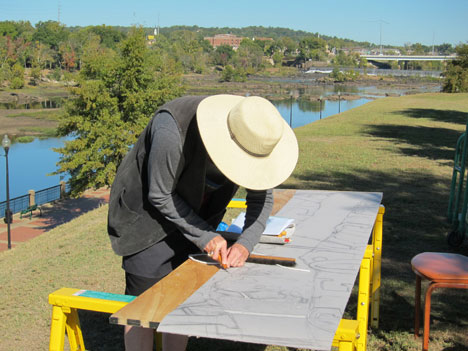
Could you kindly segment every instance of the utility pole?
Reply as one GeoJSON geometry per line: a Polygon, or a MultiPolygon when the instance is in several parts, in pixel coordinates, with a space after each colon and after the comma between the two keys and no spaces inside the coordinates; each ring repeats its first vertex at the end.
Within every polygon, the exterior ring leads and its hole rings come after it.
{"type": "Polygon", "coordinates": [[[432,55],[433,57],[435,53],[434,52],[434,44],[435,34],[433,31],[432,44],[432,55]]]}
{"type": "Polygon", "coordinates": [[[61,7],[61,3],[60,0],[59,0],[58,5],[58,23],[60,24],[61,7]]]}
{"type": "Polygon", "coordinates": [[[372,20],[369,22],[379,22],[380,32],[380,39],[379,43],[380,49],[380,55],[383,55],[382,35],[382,25],[383,23],[388,24],[390,23],[382,19],[378,19],[380,20],[372,20]]]}
{"type": "Polygon", "coordinates": [[[381,19],[379,20],[380,24],[380,55],[383,55],[382,36],[382,23],[389,24],[389,23],[381,19]]]}

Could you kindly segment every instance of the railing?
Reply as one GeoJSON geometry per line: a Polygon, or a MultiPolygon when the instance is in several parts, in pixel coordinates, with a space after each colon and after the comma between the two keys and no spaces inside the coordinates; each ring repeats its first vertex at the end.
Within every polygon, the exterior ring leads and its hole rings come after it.
{"type": "MultiPolygon", "coordinates": [[[[10,209],[13,213],[17,213],[25,209],[29,206],[29,200],[30,196],[28,195],[25,195],[10,199],[10,209]]],[[[6,201],[0,203],[0,215],[1,217],[5,217],[6,205],[6,201]]]]}
{"type": "Polygon", "coordinates": [[[55,186],[38,191],[35,194],[35,204],[40,205],[60,199],[61,191],[61,186],[59,185],[55,186]]]}
{"type": "MultiPolygon", "coordinates": [[[[36,192],[31,190],[29,194],[10,199],[10,209],[13,214],[20,212],[35,204],[38,205],[42,205],[46,203],[52,202],[62,198],[65,194],[69,192],[69,186],[65,182],[61,182],[61,184],[48,188],[40,190],[36,192]]],[[[4,202],[0,202],[0,218],[5,217],[5,213],[7,205],[5,200],[4,202]]]]}
{"type": "MultiPolygon", "coordinates": [[[[434,70],[436,71],[414,70],[385,69],[371,68],[356,68],[340,67],[339,70],[344,72],[352,70],[358,72],[363,75],[392,76],[408,76],[431,77],[440,78],[442,71],[434,70]]],[[[303,71],[305,73],[314,73],[329,74],[333,71],[333,67],[310,67],[303,71]]]]}

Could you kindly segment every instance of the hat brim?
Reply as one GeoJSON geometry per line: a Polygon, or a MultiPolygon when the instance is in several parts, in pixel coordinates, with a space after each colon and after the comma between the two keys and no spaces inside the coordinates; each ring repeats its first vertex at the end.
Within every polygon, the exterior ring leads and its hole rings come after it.
{"type": "Polygon", "coordinates": [[[217,167],[226,177],[239,186],[254,190],[263,190],[273,188],[284,182],[290,176],[296,165],[298,158],[298,143],[293,131],[283,119],[285,126],[282,137],[270,154],[264,157],[253,156],[241,148],[231,137],[227,120],[230,110],[246,97],[231,95],[213,95],[202,100],[197,109],[197,122],[202,141],[210,157],[217,167]]]}

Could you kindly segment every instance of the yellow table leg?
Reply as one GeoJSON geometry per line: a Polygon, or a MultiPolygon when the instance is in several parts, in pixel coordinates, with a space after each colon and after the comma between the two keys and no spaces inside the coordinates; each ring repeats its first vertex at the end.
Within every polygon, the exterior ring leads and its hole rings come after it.
{"type": "Polygon", "coordinates": [[[362,261],[359,276],[358,302],[357,311],[357,319],[359,323],[359,333],[360,337],[357,341],[357,351],[366,351],[367,333],[369,313],[370,286],[371,276],[370,271],[372,256],[372,250],[367,249],[363,260],[362,261]]]}
{"type": "Polygon", "coordinates": [[[378,213],[374,228],[373,235],[373,253],[372,276],[372,281],[371,285],[372,289],[371,294],[371,316],[370,325],[374,328],[378,328],[379,322],[379,311],[380,297],[381,275],[381,264],[382,248],[383,226],[383,216],[385,212],[385,207],[381,205],[378,213]]]}
{"type": "Polygon", "coordinates": [[[64,347],[65,326],[66,322],[66,316],[60,307],[56,306],[53,306],[52,313],[52,318],[50,338],[49,351],[62,351],[64,347]]]}
{"type": "Polygon", "coordinates": [[[66,329],[70,345],[70,351],[85,351],[85,348],[78,315],[76,308],[71,308],[69,313],[67,314],[66,325],[66,329]]]}
{"type": "Polygon", "coordinates": [[[338,351],[354,351],[353,348],[353,343],[350,341],[343,341],[339,343],[338,351]]]}

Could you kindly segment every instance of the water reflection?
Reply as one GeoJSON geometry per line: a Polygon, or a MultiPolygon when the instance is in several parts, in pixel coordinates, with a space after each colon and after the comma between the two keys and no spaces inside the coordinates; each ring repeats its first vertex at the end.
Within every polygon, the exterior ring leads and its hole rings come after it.
{"type": "Polygon", "coordinates": [[[276,101],[272,101],[284,119],[294,128],[300,127],[313,122],[344,111],[360,106],[372,100],[373,99],[361,98],[362,99],[334,101],[323,99],[321,104],[319,100],[313,100],[299,99],[296,101],[290,100],[276,101]]]}
{"type": "Polygon", "coordinates": [[[13,109],[41,109],[58,108],[62,107],[64,100],[63,98],[54,98],[42,101],[37,101],[26,103],[11,102],[5,103],[0,103],[0,109],[4,109],[8,110],[13,109]]]}
{"type": "MultiPolygon", "coordinates": [[[[62,147],[66,138],[49,138],[51,139],[41,140],[37,139],[30,143],[25,144],[19,143],[12,144],[9,153],[10,189],[10,197],[12,198],[27,194],[30,189],[38,191],[59,184],[61,179],[60,176],[47,176],[57,170],[56,163],[59,161],[60,155],[52,150],[52,148],[62,147]]],[[[323,99],[322,104],[317,100],[312,100],[300,97],[296,100],[292,99],[279,101],[272,101],[288,124],[291,124],[293,128],[302,126],[338,113],[340,106],[341,112],[364,104],[372,100],[363,98],[356,100],[341,100],[341,102],[323,99]]],[[[0,202],[6,200],[5,189],[5,162],[4,157],[0,157],[0,202]]],[[[3,150],[0,149],[0,154],[3,155],[3,150]]],[[[325,95],[321,89],[321,94],[325,95]]],[[[335,93],[331,90],[330,94],[335,93]]]]}

